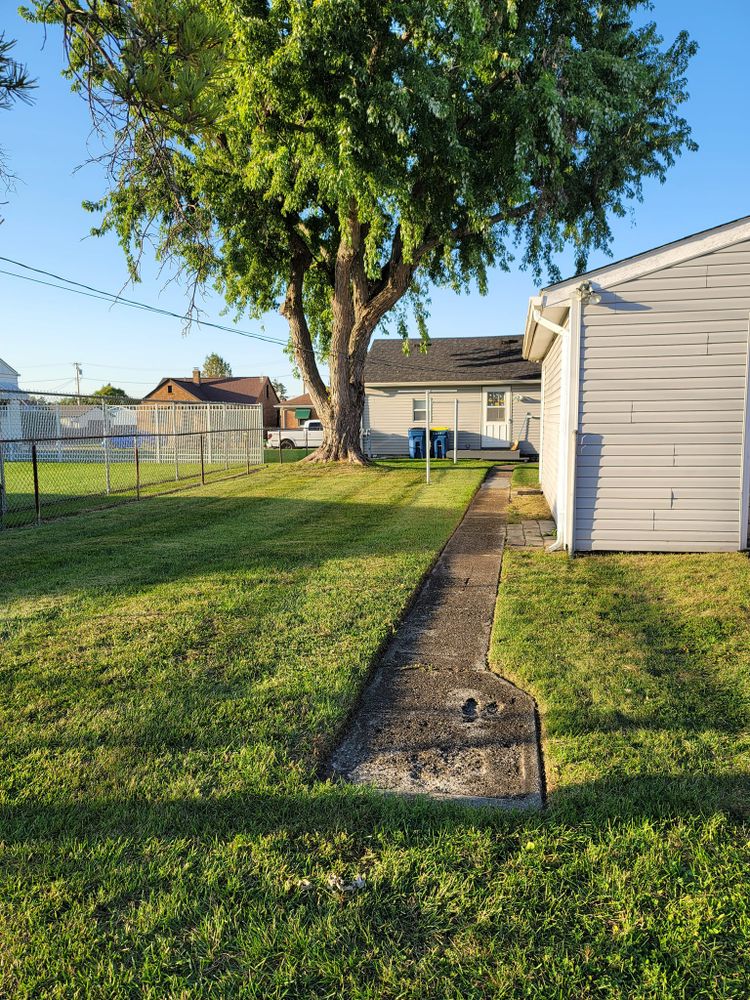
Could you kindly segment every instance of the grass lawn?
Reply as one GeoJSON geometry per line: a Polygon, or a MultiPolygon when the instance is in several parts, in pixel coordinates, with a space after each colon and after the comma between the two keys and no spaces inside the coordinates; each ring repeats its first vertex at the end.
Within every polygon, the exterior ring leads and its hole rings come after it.
{"type": "MultiPolygon", "coordinates": [[[[102,461],[64,462],[41,461],[37,464],[41,520],[49,520],[92,509],[114,505],[137,496],[135,463],[128,461],[110,462],[108,494],[106,467],[102,461]]],[[[0,526],[15,527],[34,523],[36,518],[32,462],[7,460],[4,465],[6,500],[6,507],[0,526]]],[[[179,479],[175,479],[175,463],[142,461],[139,467],[140,489],[144,495],[195,485],[200,479],[201,471],[200,462],[182,461],[178,464],[179,479]]],[[[218,478],[243,472],[247,465],[242,461],[231,463],[204,461],[205,478],[218,478]]]]}
{"type": "Polygon", "coordinates": [[[287,464],[299,461],[315,450],[314,448],[306,449],[281,449],[282,453],[280,457],[279,449],[269,448],[265,448],[263,458],[264,463],[269,464],[287,464]]]}
{"type": "Polygon", "coordinates": [[[504,588],[495,635],[494,660],[535,692],[543,709],[555,795],[546,814],[518,815],[398,798],[316,780],[317,769],[356,699],[373,656],[483,476],[480,463],[435,464],[429,489],[418,464],[391,462],[369,470],[270,467],[250,477],[2,536],[3,602],[0,612],[0,997],[321,998],[376,1000],[546,997],[747,997],[750,926],[747,899],[747,682],[750,573],[742,557],[670,558],[675,597],[656,568],[647,573],[649,600],[640,597],[638,565],[627,559],[588,578],[597,561],[505,554],[514,597],[504,588]],[[620,682],[643,677],[638,699],[620,682]],[[359,875],[363,888],[344,891],[359,875]]]}
{"type": "Polygon", "coordinates": [[[511,488],[510,501],[507,513],[508,522],[515,523],[529,519],[551,519],[551,514],[545,499],[542,495],[522,495],[518,493],[518,489],[539,489],[539,463],[524,463],[515,467],[511,479],[511,488]]]}

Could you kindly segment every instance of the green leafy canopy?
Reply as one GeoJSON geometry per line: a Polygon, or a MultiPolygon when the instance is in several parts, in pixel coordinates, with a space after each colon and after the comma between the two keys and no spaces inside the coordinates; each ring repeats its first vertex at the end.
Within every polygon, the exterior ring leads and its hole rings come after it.
{"type": "Polygon", "coordinates": [[[205,357],[201,371],[203,376],[209,378],[232,377],[232,367],[226,360],[215,352],[212,352],[205,357]]]}
{"type": "Polygon", "coordinates": [[[581,270],[591,250],[608,247],[611,215],[622,215],[647,178],[663,178],[683,148],[695,148],[679,108],[686,98],[685,68],[696,47],[684,32],[666,46],[654,24],[639,21],[644,4],[633,0],[209,0],[37,0],[27,17],[64,24],[72,85],[87,94],[98,121],[112,135],[111,186],[104,200],[89,206],[105,212],[99,231],[114,230],[128,254],[134,276],[145,239],[154,238],[160,258],[174,258],[199,286],[213,283],[231,307],[257,316],[283,301],[295,260],[304,260],[304,309],[313,342],[324,355],[330,344],[340,248],[354,243],[363,265],[362,302],[373,301],[392,279],[395,265],[404,265],[405,282],[366,313],[367,337],[386,315],[413,309],[424,337],[429,284],[486,290],[488,267],[508,267],[514,256],[535,274],[556,277],[555,254],[572,244],[581,270]]]}

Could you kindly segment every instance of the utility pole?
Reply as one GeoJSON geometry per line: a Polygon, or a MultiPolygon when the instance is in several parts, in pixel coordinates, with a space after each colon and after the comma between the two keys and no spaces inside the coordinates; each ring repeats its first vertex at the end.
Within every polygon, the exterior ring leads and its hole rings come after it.
{"type": "Polygon", "coordinates": [[[80,381],[80,377],[82,374],[82,369],[79,362],[75,362],[74,365],[76,384],[76,390],[77,400],[80,405],[81,402],[80,381]]]}

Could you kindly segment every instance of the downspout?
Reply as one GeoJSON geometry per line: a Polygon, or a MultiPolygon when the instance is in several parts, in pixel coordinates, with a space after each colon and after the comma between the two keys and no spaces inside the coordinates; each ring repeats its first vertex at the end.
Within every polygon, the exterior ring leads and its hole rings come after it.
{"type": "Polygon", "coordinates": [[[568,472],[566,500],[567,516],[566,533],[569,553],[572,557],[575,553],[575,527],[577,464],[577,454],[579,431],[581,344],[583,307],[586,300],[579,292],[571,298],[569,320],[570,335],[568,347],[570,358],[570,383],[568,429],[568,472]]]}

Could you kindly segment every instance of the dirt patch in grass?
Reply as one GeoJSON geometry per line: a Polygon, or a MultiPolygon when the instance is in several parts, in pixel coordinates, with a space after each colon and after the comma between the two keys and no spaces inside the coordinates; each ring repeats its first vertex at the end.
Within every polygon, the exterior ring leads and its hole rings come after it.
{"type": "Polygon", "coordinates": [[[540,490],[538,463],[528,463],[516,467],[513,472],[510,490],[510,503],[508,509],[508,523],[516,523],[526,520],[546,520],[551,519],[551,514],[543,494],[525,493],[520,491],[540,490]]]}

